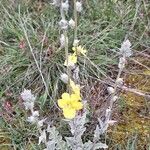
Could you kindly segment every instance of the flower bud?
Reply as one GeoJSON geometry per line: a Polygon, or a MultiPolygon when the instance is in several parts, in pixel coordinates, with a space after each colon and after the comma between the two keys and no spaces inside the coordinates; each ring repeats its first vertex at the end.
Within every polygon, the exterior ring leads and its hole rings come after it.
{"type": "Polygon", "coordinates": [[[75,28],[75,22],[72,18],[69,22],[69,26],[73,29],[75,28]]]}
{"type": "Polygon", "coordinates": [[[34,102],[30,101],[31,102],[26,101],[28,102],[23,102],[24,105],[26,110],[31,110],[32,111],[34,107],[34,102]]]}
{"type": "Polygon", "coordinates": [[[41,120],[40,120],[37,122],[37,126],[40,127],[42,127],[44,122],[45,122],[46,118],[41,120]]]}
{"type": "Polygon", "coordinates": [[[61,19],[59,23],[60,28],[64,30],[66,30],[68,27],[68,23],[65,19],[61,19]]]}
{"type": "Polygon", "coordinates": [[[123,69],[125,67],[125,63],[126,61],[124,57],[121,57],[119,60],[118,68],[121,69],[123,69]]]}
{"type": "Polygon", "coordinates": [[[118,98],[118,96],[115,96],[112,98],[112,99],[114,103],[118,98]]]}
{"type": "Polygon", "coordinates": [[[38,121],[38,118],[32,115],[31,116],[27,118],[27,121],[34,124],[35,123],[38,121]]]}
{"type": "Polygon", "coordinates": [[[33,111],[32,114],[34,117],[38,117],[39,115],[39,111],[33,111]]]}
{"type": "Polygon", "coordinates": [[[53,2],[51,4],[57,7],[59,7],[61,2],[60,0],[53,0],[53,2]]]}
{"type": "Polygon", "coordinates": [[[23,101],[27,102],[26,101],[32,102],[30,101],[34,102],[36,98],[31,92],[31,90],[28,90],[24,89],[24,90],[21,94],[21,99],[22,97],[23,101]]]}
{"type": "Polygon", "coordinates": [[[119,78],[116,80],[116,84],[119,86],[123,85],[123,78],[119,78]]]}
{"type": "Polygon", "coordinates": [[[60,78],[64,83],[68,83],[68,75],[64,73],[62,74],[61,74],[60,78]]]}
{"type": "Polygon", "coordinates": [[[108,87],[107,89],[109,94],[113,94],[115,91],[113,87],[108,87]]]}
{"type": "Polygon", "coordinates": [[[77,12],[81,12],[82,10],[82,3],[78,1],[76,3],[76,8],[77,12]]]}
{"type": "Polygon", "coordinates": [[[78,46],[80,40],[76,39],[75,39],[73,43],[73,46],[76,47],[78,46]]]}
{"type": "Polygon", "coordinates": [[[68,13],[69,5],[68,0],[64,1],[66,2],[63,2],[61,6],[63,10],[67,13],[68,13]]]}

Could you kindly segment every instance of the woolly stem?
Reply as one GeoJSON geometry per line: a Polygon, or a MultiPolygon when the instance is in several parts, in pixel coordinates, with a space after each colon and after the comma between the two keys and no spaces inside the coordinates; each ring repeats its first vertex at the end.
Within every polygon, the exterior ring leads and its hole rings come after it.
{"type": "Polygon", "coordinates": [[[76,0],[74,0],[74,12],[73,10],[74,16],[75,25],[74,32],[74,40],[78,39],[77,38],[77,13],[76,4],[76,0]]]}
{"type": "MultiPolygon", "coordinates": [[[[63,32],[65,39],[65,54],[67,66],[67,72],[66,70],[68,77],[68,89],[69,93],[71,93],[70,84],[70,68],[68,66],[68,55],[69,57],[68,50],[68,41],[67,30],[63,30],[63,32]]],[[[66,20],[65,19],[65,15],[64,11],[61,6],[62,6],[63,0],[61,0],[60,12],[61,14],[62,19],[66,20]]]]}

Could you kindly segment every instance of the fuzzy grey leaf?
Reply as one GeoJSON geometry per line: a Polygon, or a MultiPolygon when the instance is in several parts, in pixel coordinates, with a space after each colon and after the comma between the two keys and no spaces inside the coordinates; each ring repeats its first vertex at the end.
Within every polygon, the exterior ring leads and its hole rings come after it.
{"type": "Polygon", "coordinates": [[[100,136],[100,129],[98,125],[97,125],[95,130],[94,133],[94,141],[98,139],[100,136]]]}
{"type": "Polygon", "coordinates": [[[82,139],[76,139],[76,141],[74,137],[67,137],[65,138],[67,142],[67,144],[69,147],[70,148],[72,149],[70,150],[82,150],[83,148],[82,149],[83,146],[82,139]]]}
{"type": "Polygon", "coordinates": [[[71,146],[74,145],[73,141],[73,137],[65,137],[67,144],[69,147],[73,147],[71,146]]]}
{"type": "Polygon", "coordinates": [[[55,145],[55,141],[49,141],[47,142],[47,146],[46,150],[55,150],[56,149],[55,145]]]}
{"type": "Polygon", "coordinates": [[[104,148],[105,149],[109,147],[105,144],[100,142],[98,143],[96,143],[94,147],[94,150],[96,150],[100,148],[104,148]]]}
{"type": "Polygon", "coordinates": [[[93,146],[93,143],[89,140],[88,142],[84,143],[84,145],[83,150],[91,150],[93,146]]]}
{"type": "Polygon", "coordinates": [[[55,149],[60,150],[68,150],[67,145],[67,144],[62,138],[62,137],[56,129],[57,128],[53,126],[53,127],[48,126],[47,132],[49,132],[49,141],[52,141],[50,142],[55,144],[55,149]]]}

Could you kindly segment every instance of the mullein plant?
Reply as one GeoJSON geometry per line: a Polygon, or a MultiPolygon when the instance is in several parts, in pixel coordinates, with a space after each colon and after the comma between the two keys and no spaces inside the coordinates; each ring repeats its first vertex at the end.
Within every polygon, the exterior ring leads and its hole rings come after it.
{"type": "Polygon", "coordinates": [[[113,110],[113,106],[114,102],[118,99],[117,90],[117,88],[119,88],[124,85],[123,84],[124,82],[122,77],[121,79],[121,75],[123,71],[123,70],[125,67],[126,61],[127,63],[127,58],[131,56],[133,53],[131,49],[131,44],[129,40],[128,39],[124,41],[121,46],[119,53],[120,56],[118,65],[118,69],[119,69],[117,77],[115,83],[113,87],[109,87],[107,88],[109,95],[110,93],[110,98],[109,107],[106,109],[105,118],[103,121],[101,118],[98,118],[98,120],[99,124],[97,126],[95,131],[95,135],[98,135],[99,136],[105,133],[107,130],[109,126],[109,125],[113,125],[116,121],[115,120],[111,120],[111,115],[113,110]]]}
{"type": "Polygon", "coordinates": [[[68,92],[63,93],[61,97],[62,98],[58,100],[58,105],[62,110],[63,115],[68,123],[69,124],[72,135],[71,137],[65,137],[67,144],[68,148],[72,150],[91,150],[91,149],[95,150],[101,148],[105,148],[109,147],[105,144],[104,144],[99,141],[98,133],[95,130],[94,138],[95,136],[94,141],[89,141],[85,143],[83,143],[82,139],[83,133],[84,133],[86,129],[85,127],[85,123],[87,123],[87,119],[86,116],[88,112],[85,105],[86,104],[85,100],[83,103],[81,96],[80,89],[81,89],[80,85],[75,83],[72,79],[76,80],[74,81],[79,81],[79,68],[77,65],[78,57],[82,56],[86,56],[87,50],[80,45],[79,46],[79,41],[77,37],[77,23],[78,14],[83,10],[81,1],[79,1],[73,0],[74,8],[73,15],[74,13],[74,21],[71,17],[70,21],[66,21],[65,17],[65,13],[67,13],[69,7],[68,4],[68,0],[64,1],[66,2],[60,1],[60,6],[61,20],[59,23],[61,30],[63,30],[63,33],[60,38],[61,46],[61,48],[65,48],[66,55],[66,59],[63,65],[67,67],[67,74],[62,74],[61,77],[62,81],[68,85],[68,92]],[[68,53],[68,49],[67,24],[72,28],[70,29],[74,29],[74,40],[71,54],[68,53]],[[74,69],[74,71],[72,77],[71,77],[70,69],[74,69]],[[82,112],[80,111],[82,108],[82,112]]]}
{"type": "MultiPolygon", "coordinates": [[[[85,124],[89,121],[86,116],[87,116],[88,111],[86,105],[87,105],[86,101],[82,102],[81,101],[80,90],[80,86],[70,79],[70,82],[68,75],[64,73],[64,74],[61,75],[61,79],[64,83],[68,84],[68,80],[69,82],[70,89],[70,93],[66,92],[62,94],[61,99],[58,100],[58,106],[63,110],[63,114],[66,119],[65,118],[66,121],[69,125],[72,136],[68,137],[64,137],[64,138],[60,135],[55,126],[52,125],[46,121],[46,118],[42,119],[40,119],[39,112],[38,110],[34,110],[35,102],[36,102],[36,98],[31,92],[31,90],[23,89],[25,90],[21,93],[21,97],[26,110],[30,111],[31,116],[27,117],[27,121],[31,123],[36,125],[39,132],[39,142],[38,144],[44,143],[45,145],[45,149],[43,150],[96,150],[102,148],[104,149],[109,147],[104,143],[101,143],[100,140],[101,135],[103,135],[107,130],[109,126],[113,124],[117,121],[111,120],[112,109],[114,103],[118,98],[116,91],[118,86],[120,88],[123,84],[123,78],[121,78],[121,76],[122,72],[125,67],[126,59],[132,55],[131,47],[131,44],[129,40],[125,40],[122,44],[120,50],[120,56],[118,66],[119,70],[114,87],[108,87],[108,91],[110,94],[110,101],[109,106],[106,110],[105,117],[105,119],[98,118],[98,123],[94,132],[93,140],[91,142],[90,140],[84,143],[83,144],[82,137],[83,135],[86,130],[85,124]],[[45,129],[44,123],[45,124],[47,124],[47,128],[45,129]],[[77,112],[82,109],[82,112],[77,112]]],[[[77,66],[76,76],[78,79],[78,75],[79,71],[77,66]]],[[[81,47],[80,48],[75,51],[77,51],[81,53],[81,49],[83,50],[81,47]]],[[[86,51],[83,51],[83,55],[84,53],[86,51]]]]}
{"type": "MultiPolygon", "coordinates": [[[[61,76],[67,85],[68,87],[68,92],[64,92],[61,97],[58,101],[58,105],[62,110],[64,116],[71,128],[71,131],[75,130],[75,132],[72,132],[74,141],[76,136],[75,136],[77,132],[76,131],[71,125],[72,120],[74,119],[75,124],[80,124],[78,125],[84,126],[85,122],[85,115],[83,115],[79,117],[78,112],[79,110],[83,109],[83,103],[81,97],[80,89],[80,85],[75,83],[71,78],[71,73],[70,73],[72,68],[75,68],[77,61],[78,56],[83,55],[85,55],[86,51],[85,49],[78,45],[79,40],[75,37],[77,37],[77,12],[81,12],[82,8],[82,6],[81,2],[75,1],[74,0],[75,12],[74,10],[75,21],[72,19],[69,21],[66,20],[66,16],[68,12],[69,6],[68,0],[65,1],[61,0],[54,0],[52,4],[60,8],[61,19],[58,24],[62,32],[60,39],[60,47],[65,49],[66,59],[64,63],[64,66],[66,66],[67,74],[64,74],[61,76]],[[67,34],[68,26],[70,26],[70,28],[75,30],[75,34],[73,46],[71,55],[68,52],[68,38],[67,34]],[[82,121],[77,121],[77,120],[81,120],[82,121]]],[[[32,115],[28,117],[27,121],[28,121],[33,124],[36,124],[38,128],[39,134],[40,132],[39,139],[39,144],[44,143],[46,147],[46,149],[44,150],[62,149],[63,150],[67,149],[72,149],[71,145],[68,145],[62,138],[59,134],[55,127],[51,127],[48,123],[47,129],[43,129],[43,124],[46,123],[46,119],[39,120],[39,111],[34,111],[34,106],[36,98],[31,92],[31,90],[27,90],[25,89],[21,94],[22,100],[23,98],[25,108],[26,110],[30,110],[31,114],[32,115]]],[[[65,139],[69,142],[69,137],[65,139]]],[[[81,129],[85,129],[84,127],[77,131],[81,131],[81,129]]],[[[85,130],[83,130],[81,136],[85,130]]]]}
{"type": "Polygon", "coordinates": [[[123,85],[123,80],[121,77],[122,72],[125,66],[126,58],[131,56],[132,54],[131,48],[131,44],[129,40],[125,40],[122,44],[120,50],[120,56],[118,65],[119,71],[115,83],[113,87],[108,87],[108,91],[110,95],[110,101],[109,106],[106,111],[104,119],[98,118],[98,123],[94,132],[93,140],[89,140],[88,142],[83,143],[82,138],[83,135],[86,130],[85,124],[89,121],[87,118],[88,111],[86,108],[87,102],[82,100],[81,91],[81,87],[79,83],[79,66],[77,66],[78,57],[82,56],[86,57],[87,50],[80,45],[79,46],[79,41],[77,35],[77,22],[78,14],[82,12],[83,9],[81,1],[73,0],[74,4],[74,8],[73,12],[74,16],[74,21],[71,17],[70,21],[66,20],[66,15],[68,14],[69,6],[69,0],[62,1],[64,0],[53,0],[53,5],[60,8],[61,19],[58,24],[62,32],[60,39],[60,48],[65,49],[65,53],[66,59],[64,62],[64,66],[66,67],[66,73],[64,73],[60,76],[61,80],[65,83],[67,87],[67,91],[64,92],[58,100],[57,103],[64,117],[70,128],[71,136],[69,137],[62,137],[54,126],[47,122],[46,118],[40,120],[39,111],[35,111],[34,108],[36,98],[31,92],[31,90],[24,90],[21,95],[25,109],[30,111],[31,115],[27,119],[27,121],[33,124],[36,124],[39,132],[39,144],[44,143],[45,145],[45,150],[94,150],[102,148],[104,149],[109,147],[100,141],[100,137],[105,133],[110,125],[115,123],[117,121],[111,120],[112,109],[114,103],[118,98],[116,92],[117,88],[123,85]],[[74,30],[74,39],[72,49],[72,53],[69,54],[68,49],[68,44],[69,40],[67,34],[69,27],[74,30]],[[47,124],[47,128],[45,129],[44,123],[47,124]]]}

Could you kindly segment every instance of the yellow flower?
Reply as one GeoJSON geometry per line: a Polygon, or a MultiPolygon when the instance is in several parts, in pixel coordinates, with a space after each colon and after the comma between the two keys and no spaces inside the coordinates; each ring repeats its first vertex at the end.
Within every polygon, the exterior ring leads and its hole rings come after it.
{"type": "Polygon", "coordinates": [[[75,66],[73,65],[77,63],[77,57],[76,53],[74,53],[68,56],[68,64],[66,59],[64,65],[67,66],[75,66]]]}
{"type": "Polygon", "coordinates": [[[86,54],[87,50],[80,46],[76,46],[78,47],[73,47],[72,49],[75,53],[80,54],[80,53],[84,55],[86,54]]]}
{"type": "Polygon", "coordinates": [[[58,102],[58,106],[63,109],[63,113],[65,118],[70,119],[74,118],[76,114],[77,109],[78,110],[81,110],[83,108],[83,104],[78,100],[82,100],[81,99],[80,95],[75,94],[63,93],[62,95],[62,99],[59,99],[58,102]]]}

